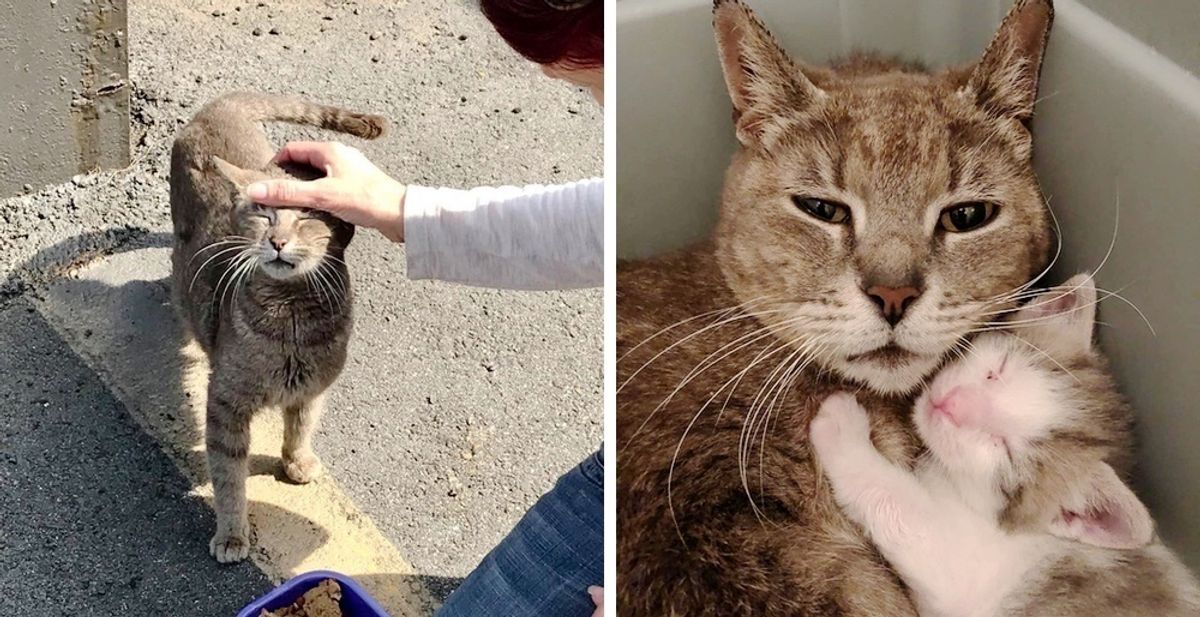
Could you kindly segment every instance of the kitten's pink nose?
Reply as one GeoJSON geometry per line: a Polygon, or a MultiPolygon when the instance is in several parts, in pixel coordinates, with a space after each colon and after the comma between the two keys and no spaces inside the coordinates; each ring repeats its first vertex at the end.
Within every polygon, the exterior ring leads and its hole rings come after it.
{"type": "Polygon", "coordinates": [[[940,396],[931,396],[930,401],[931,407],[934,414],[939,415],[956,426],[960,424],[959,414],[961,411],[958,394],[960,389],[956,387],[940,396]]]}
{"type": "Polygon", "coordinates": [[[986,427],[995,414],[987,395],[978,388],[970,387],[956,386],[938,396],[930,396],[930,403],[932,412],[939,415],[956,426],[986,427]]]}
{"type": "Polygon", "coordinates": [[[287,244],[287,239],[282,238],[270,237],[270,244],[274,247],[277,252],[282,250],[287,244]]]}

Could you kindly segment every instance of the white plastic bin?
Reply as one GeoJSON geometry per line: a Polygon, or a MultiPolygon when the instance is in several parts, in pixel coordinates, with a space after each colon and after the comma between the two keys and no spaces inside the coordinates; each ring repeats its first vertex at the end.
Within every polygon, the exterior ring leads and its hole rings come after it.
{"type": "MultiPolygon", "coordinates": [[[[1100,337],[1123,387],[1136,406],[1139,422],[1139,491],[1153,511],[1165,540],[1200,570],[1200,314],[1200,64],[1200,4],[1194,0],[1130,3],[1107,0],[1056,0],[1057,15],[1045,62],[1035,125],[1037,170],[1063,230],[1064,250],[1051,281],[1100,265],[1112,237],[1119,198],[1121,219],[1114,252],[1097,277],[1100,286],[1119,291],[1142,309],[1159,333],[1154,337],[1134,311],[1112,299],[1102,305],[1100,337]]],[[[717,198],[734,142],[728,103],[711,31],[711,2],[704,0],[620,0],[618,6],[617,147],[618,254],[624,258],[648,256],[706,236],[716,218],[717,198]]],[[[797,57],[816,64],[862,47],[898,53],[938,66],[976,60],[1011,3],[1007,0],[747,0],[787,49],[797,57]]]]}

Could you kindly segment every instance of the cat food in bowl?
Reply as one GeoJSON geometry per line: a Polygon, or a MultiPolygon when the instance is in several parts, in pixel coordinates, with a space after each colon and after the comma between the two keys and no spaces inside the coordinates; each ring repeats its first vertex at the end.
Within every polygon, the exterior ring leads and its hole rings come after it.
{"type": "Polygon", "coordinates": [[[244,608],[236,617],[388,617],[387,613],[356,583],[350,577],[331,571],[314,571],[294,577],[244,608]]]}

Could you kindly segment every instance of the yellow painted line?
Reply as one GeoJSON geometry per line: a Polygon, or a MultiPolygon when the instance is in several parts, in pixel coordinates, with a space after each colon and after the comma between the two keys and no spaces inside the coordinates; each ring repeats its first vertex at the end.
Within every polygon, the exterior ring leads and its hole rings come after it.
{"type": "MultiPolygon", "coordinates": [[[[297,574],[318,569],[334,570],[352,576],[394,617],[425,617],[434,611],[437,605],[416,575],[415,570],[365,513],[359,510],[328,473],[304,486],[284,481],[279,461],[283,427],[280,413],[266,409],[253,421],[250,454],[250,477],[247,483],[248,512],[252,528],[251,560],[276,585],[297,574]]],[[[182,350],[179,374],[182,384],[163,384],[163,392],[182,391],[186,396],[174,397],[178,410],[161,409],[166,400],[145,401],[125,386],[108,369],[103,346],[96,345],[89,330],[81,336],[82,327],[71,315],[39,302],[39,311],[79,356],[96,372],[144,431],[151,434],[194,488],[191,492],[211,502],[212,491],[207,472],[203,436],[207,365],[200,348],[182,350]]],[[[165,333],[156,333],[168,344],[176,338],[165,333]]]]}

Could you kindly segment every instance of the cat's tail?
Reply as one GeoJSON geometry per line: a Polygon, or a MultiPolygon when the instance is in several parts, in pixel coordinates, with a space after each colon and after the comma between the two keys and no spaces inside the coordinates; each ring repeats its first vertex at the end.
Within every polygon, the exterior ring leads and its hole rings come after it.
{"type": "Polygon", "coordinates": [[[248,92],[234,92],[222,96],[209,103],[208,108],[217,113],[231,113],[243,116],[252,121],[279,121],[312,126],[353,135],[365,139],[374,139],[384,134],[389,128],[389,122],[382,116],[349,111],[338,107],[311,102],[297,96],[248,92]]]}

